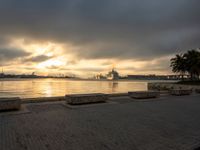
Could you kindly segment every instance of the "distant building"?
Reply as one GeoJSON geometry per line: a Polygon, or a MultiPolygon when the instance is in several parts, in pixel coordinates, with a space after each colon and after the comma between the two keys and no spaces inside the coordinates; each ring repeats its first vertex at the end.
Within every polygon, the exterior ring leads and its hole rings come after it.
{"type": "Polygon", "coordinates": [[[95,76],[95,79],[101,80],[102,79],[106,79],[106,77],[101,74],[99,74],[95,76]]]}
{"type": "Polygon", "coordinates": [[[106,75],[108,76],[106,76],[108,80],[118,80],[119,78],[119,74],[114,68],[106,75]]]}
{"type": "Polygon", "coordinates": [[[1,78],[4,77],[4,72],[2,67],[2,73],[1,71],[0,76],[1,78]]]}
{"type": "Polygon", "coordinates": [[[94,76],[94,79],[103,80],[103,79],[106,80],[104,79],[111,80],[116,80],[120,78],[119,73],[113,68],[112,70],[105,75],[100,74],[102,73],[99,74],[94,76]]]}

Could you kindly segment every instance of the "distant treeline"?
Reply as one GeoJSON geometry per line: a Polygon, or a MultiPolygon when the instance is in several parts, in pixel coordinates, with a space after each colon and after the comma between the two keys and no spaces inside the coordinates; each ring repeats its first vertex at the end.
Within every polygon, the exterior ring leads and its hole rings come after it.
{"type": "Polygon", "coordinates": [[[9,74],[5,74],[1,73],[0,76],[0,78],[73,78],[69,76],[58,77],[56,76],[44,76],[30,75],[19,75],[9,74]]]}

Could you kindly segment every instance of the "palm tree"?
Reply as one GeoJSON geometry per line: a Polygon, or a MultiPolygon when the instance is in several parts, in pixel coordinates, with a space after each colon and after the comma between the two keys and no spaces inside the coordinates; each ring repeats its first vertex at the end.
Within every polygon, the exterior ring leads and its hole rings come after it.
{"type": "Polygon", "coordinates": [[[184,57],[186,61],[185,62],[187,72],[189,73],[192,80],[195,79],[199,79],[200,71],[200,52],[196,50],[192,50],[194,49],[190,50],[182,56],[184,57]]]}
{"type": "Polygon", "coordinates": [[[181,77],[182,75],[182,81],[184,78],[184,76],[186,72],[186,68],[185,63],[186,61],[183,54],[177,54],[175,57],[170,60],[171,62],[170,68],[171,67],[172,67],[172,71],[176,73],[180,73],[181,77]]]}

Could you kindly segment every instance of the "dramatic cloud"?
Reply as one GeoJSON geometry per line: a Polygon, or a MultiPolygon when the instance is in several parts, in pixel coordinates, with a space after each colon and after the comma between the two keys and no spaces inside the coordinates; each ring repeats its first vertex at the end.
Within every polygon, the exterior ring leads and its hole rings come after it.
{"type": "Polygon", "coordinates": [[[45,61],[51,58],[52,58],[52,57],[44,55],[40,55],[38,56],[26,58],[22,61],[27,62],[35,62],[36,63],[45,61]]]}
{"type": "Polygon", "coordinates": [[[0,48],[0,58],[2,62],[2,60],[9,61],[13,59],[22,57],[27,56],[30,54],[22,50],[16,49],[10,49],[4,48],[0,48]]]}
{"type": "MultiPolygon", "coordinates": [[[[118,66],[122,69],[120,66],[120,61],[132,61],[132,66],[139,61],[144,61],[149,62],[156,59],[170,56],[178,52],[185,51],[191,48],[196,48],[200,47],[200,8],[200,0],[111,0],[50,0],[46,1],[36,0],[2,0],[0,3],[0,18],[1,22],[0,31],[0,45],[12,44],[3,39],[16,39],[21,38],[28,39],[30,43],[38,43],[47,41],[54,43],[62,44],[62,55],[66,57],[66,61],[71,62],[77,62],[74,64],[68,63],[68,65],[78,65],[78,61],[82,59],[95,61],[97,59],[111,62],[111,64],[118,62],[118,66]]],[[[11,57],[20,57],[27,54],[25,51],[31,51],[24,48],[24,54],[17,50],[9,55],[10,50],[4,50],[0,47],[1,57],[8,59],[11,57]]],[[[159,62],[153,67],[143,66],[142,71],[151,69],[153,71],[157,70],[164,71],[169,70],[167,59],[164,62],[156,60],[159,62]]],[[[34,53],[25,60],[39,63],[55,57],[52,54],[51,58],[43,53],[36,56],[34,53]]],[[[59,68],[58,66],[52,65],[47,68],[59,68]]],[[[95,70],[97,71],[100,69],[91,69],[91,71],[95,70]]],[[[84,69],[88,71],[89,69],[84,69]]],[[[85,68],[91,67],[82,67],[85,68]]]]}

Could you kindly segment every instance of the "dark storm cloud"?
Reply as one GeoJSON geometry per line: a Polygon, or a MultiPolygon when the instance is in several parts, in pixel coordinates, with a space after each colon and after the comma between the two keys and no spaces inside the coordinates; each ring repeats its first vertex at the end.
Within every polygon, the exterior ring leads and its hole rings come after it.
{"type": "Polygon", "coordinates": [[[55,41],[65,43],[69,42],[82,47],[78,50],[74,50],[73,53],[83,58],[101,58],[138,59],[136,58],[144,59],[167,55],[177,52],[176,49],[181,49],[186,50],[189,48],[193,48],[200,47],[199,43],[200,39],[200,10],[199,8],[200,4],[199,0],[130,0],[50,0],[46,1],[36,0],[0,0],[0,19],[1,23],[0,32],[1,36],[21,36],[34,39],[55,41]]]}

